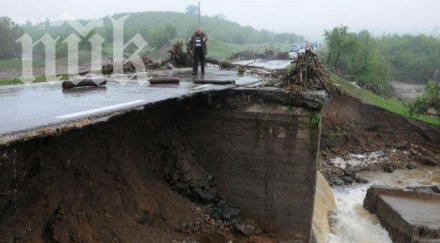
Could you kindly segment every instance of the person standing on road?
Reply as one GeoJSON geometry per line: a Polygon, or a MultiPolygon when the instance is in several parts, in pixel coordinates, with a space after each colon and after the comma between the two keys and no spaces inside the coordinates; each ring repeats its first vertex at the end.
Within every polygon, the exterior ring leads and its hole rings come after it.
{"type": "Polygon", "coordinates": [[[196,31],[194,35],[192,37],[190,43],[189,50],[191,50],[193,58],[193,75],[197,75],[199,62],[200,62],[202,75],[204,75],[205,71],[205,57],[207,54],[207,43],[208,39],[206,34],[204,32],[203,28],[199,27],[196,31]]]}

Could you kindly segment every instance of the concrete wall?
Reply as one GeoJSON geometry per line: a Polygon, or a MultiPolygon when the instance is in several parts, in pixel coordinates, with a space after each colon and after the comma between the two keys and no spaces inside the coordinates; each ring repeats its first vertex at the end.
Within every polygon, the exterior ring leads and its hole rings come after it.
{"type": "Polygon", "coordinates": [[[311,233],[317,166],[317,159],[320,137],[320,124],[319,113],[309,108],[289,105],[281,103],[263,101],[259,95],[240,95],[242,96],[210,97],[206,98],[206,102],[196,102],[206,105],[190,112],[185,120],[186,124],[182,129],[196,155],[198,163],[216,178],[220,194],[224,195],[228,204],[241,207],[243,216],[253,219],[268,233],[281,241],[294,242],[308,242],[311,237],[311,233]]]}
{"type": "Polygon", "coordinates": [[[380,186],[373,186],[368,189],[364,202],[364,207],[372,213],[377,215],[382,225],[386,228],[394,242],[410,243],[415,242],[440,242],[440,195],[436,193],[429,186],[423,187],[419,187],[419,190],[412,191],[408,189],[382,187],[380,186]]]}

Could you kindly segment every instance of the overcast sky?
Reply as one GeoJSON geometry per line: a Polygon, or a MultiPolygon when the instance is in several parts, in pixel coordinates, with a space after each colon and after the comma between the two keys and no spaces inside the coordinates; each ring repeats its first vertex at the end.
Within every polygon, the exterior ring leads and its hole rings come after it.
{"type": "MultiPolygon", "coordinates": [[[[349,26],[353,30],[368,29],[378,34],[386,32],[413,33],[423,32],[428,33],[435,27],[440,25],[440,0],[305,0],[301,1],[291,0],[252,1],[238,0],[201,0],[202,10],[202,15],[210,15],[223,14],[230,20],[235,21],[243,25],[250,25],[258,29],[263,28],[279,32],[293,32],[304,35],[310,38],[316,38],[322,34],[323,30],[342,24],[349,26]]],[[[19,22],[29,19],[35,22],[47,17],[53,20],[60,19],[62,13],[65,12],[77,18],[94,18],[122,12],[165,10],[183,12],[188,4],[197,4],[196,0],[164,0],[158,1],[142,0],[12,0],[0,0],[0,16],[8,16],[19,22]]]]}

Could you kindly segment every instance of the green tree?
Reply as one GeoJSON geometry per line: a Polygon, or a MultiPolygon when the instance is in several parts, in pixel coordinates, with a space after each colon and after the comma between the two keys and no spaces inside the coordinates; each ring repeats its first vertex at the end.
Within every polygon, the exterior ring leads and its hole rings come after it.
{"type": "Polygon", "coordinates": [[[429,80],[431,80],[435,71],[440,68],[440,39],[430,36],[420,35],[416,36],[406,35],[401,36],[397,35],[388,35],[379,39],[379,44],[385,56],[391,67],[391,73],[394,79],[401,81],[408,82],[426,83],[429,80]]]}
{"type": "Polygon", "coordinates": [[[325,31],[324,35],[329,49],[327,57],[326,62],[336,68],[338,68],[340,63],[341,58],[341,54],[347,57],[354,53],[357,47],[357,43],[356,42],[354,33],[348,33],[348,26],[339,26],[341,27],[336,27],[331,31],[325,31]]]}
{"type": "Polygon", "coordinates": [[[16,58],[20,56],[20,44],[15,41],[25,32],[21,28],[14,24],[14,23],[10,18],[6,17],[0,17],[0,58],[8,59],[12,58],[16,58]]]}
{"type": "Polygon", "coordinates": [[[375,38],[366,30],[356,33],[349,32],[346,26],[335,27],[332,31],[325,31],[325,38],[327,45],[326,63],[333,68],[345,74],[352,76],[355,81],[368,88],[378,93],[386,93],[390,91],[390,84],[389,86],[390,75],[389,66],[382,53],[375,38]]]}
{"type": "Polygon", "coordinates": [[[380,52],[378,48],[377,42],[368,31],[362,31],[356,35],[357,47],[354,58],[351,67],[359,82],[364,85],[368,86],[372,89],[377,92],[382,92],[386,91],[389,87],[389,83],[390,75],[388,63],[385,61],[384,57],[380,52]]]}

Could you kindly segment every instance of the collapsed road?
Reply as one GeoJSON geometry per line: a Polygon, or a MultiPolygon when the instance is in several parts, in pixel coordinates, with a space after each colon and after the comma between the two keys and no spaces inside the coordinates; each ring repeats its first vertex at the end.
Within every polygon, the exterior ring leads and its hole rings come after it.
{"type": "MultiPolygon", "coordinates": [[[[0,135],[10,134],[18,131],[34,129],[37,127],[55,124],[71,119],[82,118],[103,112],[116,111],[121,109],[144,105],[153,102],[175,97],[179,97],[201,91],[232,88],[234,86],[202,85],[194,84],[190,70],[178,70],[174,71],[165,71],[158,73],[158,75],[167,76],[171,75],[181,77],[182,82],[178,85],[151,85],[146,81],[130,81],[110,82],[105,86],[95,88],[64,90],[60,89],[60,82],[52,82],[28,85],[22,85],[6,86],[0,87],[0,101],[2,105],[2,111],[0,115],[0,135]]],[[[221,70],[221,79],[236,79],[237,85],[242,85],[256,82],[260,80],[255,77],[249,77],[238,76],[235,72],[231,71],[221,70]]],[[[220,71],[215,68],[209,68],[208,75],[204,78],[217,77],[220,71]]]]}
{"type": "MultiPolygon", "coordinates": [[[[282,241],[308,242],[312,237],[312,222],[320,133],[320,112],[324,105],[326,96],[324,91],[307,91],[291,94],[277,88],[252,88],[233,85],[195,84],[190,81],[186,72],[161,74],[165,75],[181,76],[180,85],[150,86],[146,83],[128,82],[121,84],[109,82],[105,88],[80,89],[63,93],[56,85],[46,84],[6,87],[1,98],[8,102],[2,118],[0,144],[0,241],[37,242],[48,241],[61,242],[74,241],[135,242],[169,242],[174,241],[223,242],[257,237],[282,241]],[[237,230],[241,232],[241,236],[234,235],[237,230]]],[[[235,73],[214,68],[205,79],[235,79],[237,85],[249,84],[259,80],[251,77],[237,77],[235,73]]]]}

